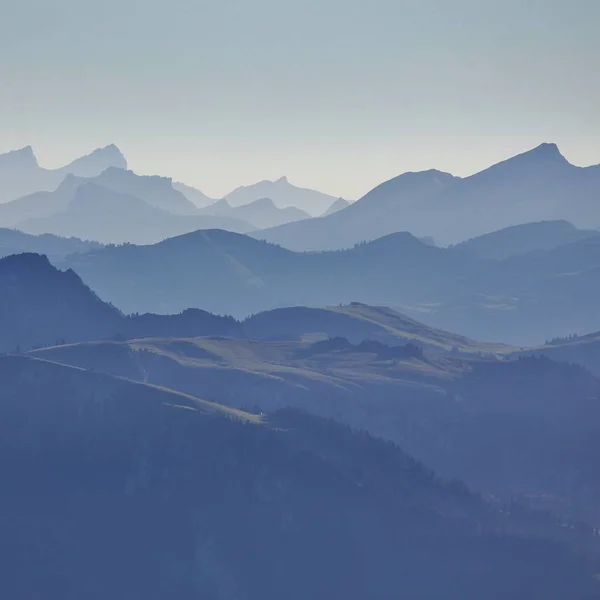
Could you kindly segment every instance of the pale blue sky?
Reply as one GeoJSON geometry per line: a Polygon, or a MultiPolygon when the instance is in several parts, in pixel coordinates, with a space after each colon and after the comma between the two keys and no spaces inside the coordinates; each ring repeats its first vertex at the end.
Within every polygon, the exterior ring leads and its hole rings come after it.
{"type": "Polygon", "coordinates": [[[117,143],[136,172],[169,175],[219,197],[237,185],[288,174],[290,181],[353,199],[379,182],[405,171],[437,167],[463,176],[544,141],[555,141],[574,164],[600,163],[600,1],[596,0],[168,0],[0,0],[0,152],[32,144],[42,165],[55,167],[98,146],[117,143]]]}

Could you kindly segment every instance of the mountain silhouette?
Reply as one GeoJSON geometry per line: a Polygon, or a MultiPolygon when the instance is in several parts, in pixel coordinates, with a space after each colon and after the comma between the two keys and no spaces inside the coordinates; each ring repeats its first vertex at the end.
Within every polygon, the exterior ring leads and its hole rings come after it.
{"type": "Polygon", "coordinates": [[[225,196],[231,206],[236,207],[247,204],[265,198],[270,198],[279,208],[295,207],[313,216],[321,215],[337,198],[314,190],[298,187],[290,183],[286,176],[274,181],[265,180],[252,185],[239,187],[225,196]]]}
{"type": "Polygon", "coordinates": [[[101,300],[81,280],[72,270],[61,271],[52,266],[45,256],[32,253],[24,253],[0,259],[0,352],[13,352],[17,348],[24,351],[36,346],[48,346],[58,343],[108,339],[116,336],[124,339],[154,336],[215,335],[241,335],[241,325],[229,317],[220,317],[201,310],[189,309],[175,315],[160,315],[146,314],[126,316],[113,306],[101,300]]]}
{"type": "Polygon", "coordinates": [[[82,177],[94,177],[110,167],[125,169],[127,165],[125,158],[115,144],[95,150],[90,154],[75,160],[69,164],[57,169],[51,170],[45,169],[39,166],[32,148],[28,146],[19,150],[0,155],[0,202],[5,202],[37,192],[55,190],[65,177],[70,174],[82,177]]]}
{"type": "Polygon", "coordinates": [[[600,225],[600,213],[596,199],[600,191],[600,166],[578,167],[571,164],[564,158],[555,144],[544,144],[490,167],[483,171],[461,179],[435,170],[418,173],[407,173],[378,186],[347,209],[321,219],[286,225],[257,233],[257,237],[297,250],[317,250],[347,248],[361,241],[370,240],[395,231],[409,231],[418,237],[431,236],[438,245],[453,244],[506,227],[536,221],[566,220],[581,228],[593,228],[600,225]]]}

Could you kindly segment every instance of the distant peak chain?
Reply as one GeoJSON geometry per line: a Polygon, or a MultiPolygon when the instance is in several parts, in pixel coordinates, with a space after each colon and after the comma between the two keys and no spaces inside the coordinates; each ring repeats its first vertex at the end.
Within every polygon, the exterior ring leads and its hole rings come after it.
{"type": "MultiPolygon", "coordinates": [[[[89,180],[114,192],[126,194],[167,212],[205,218],[187,229],[218,228],[249,234],[296,251],[339,250],[404,231],[445,246],[507,227],[531,222],[565,220],[580,228],[600,227],[600,211],[595,200],[600,193],[600,167],[575,167],[563,157],[556,143],[544,143],[468,177],[460,178],[436,169],[404,173],[380,184],[354,203],[318,191],[293,185],[286,176],[237,188],[217,203],[190,186],[174,183],[170,177],[137,174],[127,168],[127,162],[115,144],[99,148],[59,169],[49,170],[38,167],[31,145],[0,156],[0,226],[21,228],[32,233],[47,232],[108,241],[128,241],[86,224],[38,222],[66,210],[76,187],[89,180]],[[56,196],[29,198],[39,192],[55,192],[56,196]],[[34,219],[35,229],[26,229],[24,223],[29,227],[34,219]],[[10,206],[1,205],[11,200],[10,206]]],[[[135,241],[155,241],[186,232],[181,224],[163,228],[154,223],[152,235],[135,241]]],[[[140,218],[138,230],[146,228],[145,216],[140,218]]],[[[109,219],[124,220],[116,211],[109,219]]],[[[107,204],[112,194],[106,192],[107,204]]]]}

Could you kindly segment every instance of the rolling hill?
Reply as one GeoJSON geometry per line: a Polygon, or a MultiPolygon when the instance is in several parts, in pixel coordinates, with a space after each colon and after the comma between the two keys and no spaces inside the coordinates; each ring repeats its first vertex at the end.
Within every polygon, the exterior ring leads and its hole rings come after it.
{"type": "Polygon", "coordinates": [[[324,308],[294,307],[276,309],[256,314],[244,320],[242,324],[245,334],[251,338],[260,339],[301,339],[312,340],[342,337],[353,343],[371,340],[394,346],[412,343],[422,348],[442,353],[483,354],[504,354],[510,352],[510,347],[497,344],[480,342],[446,331],[433,328],[399,313],[391,308],[383,306],[371,306],[354,302],[350,304],[324,308]]]}
{"type": "Polygon", "coordinates": [[[233,408],[269,412],[288,407],[305,410],[394,441],[445,476],[462,480],[478,491],[506,500],[512,497],[570,519],[600,525],[600,491],[595,468],[598,445],[596,433],[600,425],[600,382],[584,369],[543,359],[524,358],[517,360],[456,358],[418,349],[415,345],[391,346],[369,340],[355,345],[340,337],[318,342],[258,341],[220,337],[162,338],[56,346],[33,352],[32,356],[166,387],[228,405],[233,408]]]}
{"type": "MultiPolygon", "coordinates": [[[[405,595],[439,600],[493,598],[593,598],[598,594],[593,562],[576,557],[561,540],[566,530],[544,517],[528,511],[505,513],[470,493],[463,485],[445,483],[396,447],[311,416],[285,410],[262,419],[164,389],[25,357],[0,357],[1,475],[7,490],[0,500],[0,545],[4,559],[1,593],[10,598],[108,597],[183,598],[268,600],[337,597],[366,600],[405,595]]],[[[567,542],[581,544],[587,536],[571,534],[567,542]]]]}

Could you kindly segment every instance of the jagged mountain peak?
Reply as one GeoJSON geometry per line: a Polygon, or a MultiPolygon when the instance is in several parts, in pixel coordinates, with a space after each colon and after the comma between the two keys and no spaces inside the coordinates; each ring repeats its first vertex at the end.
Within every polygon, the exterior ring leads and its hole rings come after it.
{"type": "Polygon", "coordinates": [[[0,155],[0,166],[6,166],[10,168],[23,167],[37,167],[38,163],[33,150],[32,146],[29,145],[22,148],[10,151],[0,155]]]}

